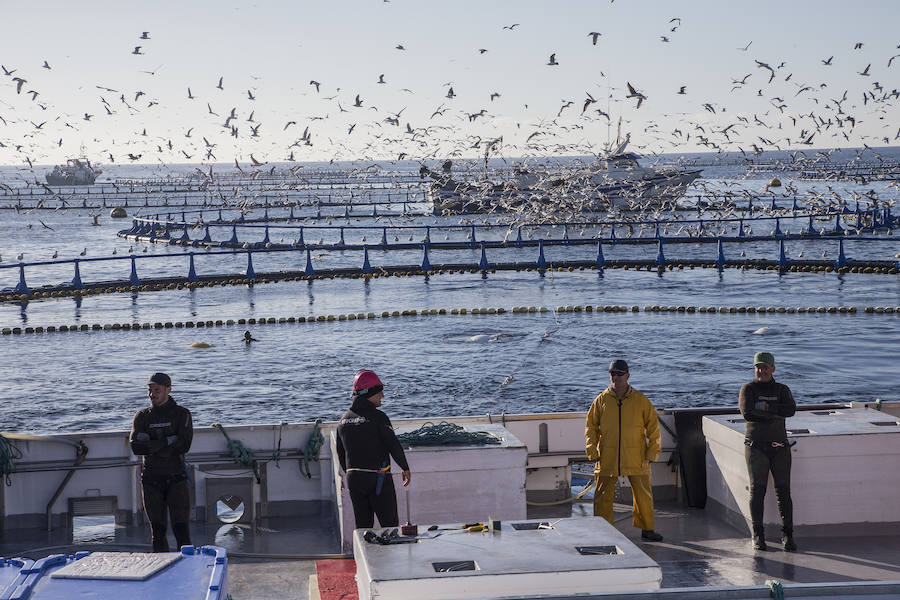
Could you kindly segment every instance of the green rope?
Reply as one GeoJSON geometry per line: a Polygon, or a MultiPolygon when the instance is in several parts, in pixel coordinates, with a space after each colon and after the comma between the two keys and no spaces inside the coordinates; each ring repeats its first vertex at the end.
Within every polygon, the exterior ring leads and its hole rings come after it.
{"type": "Polygon", "coordinates": [[[419,428],[413,431],[401,434],[397,436],[402,445],[408,448],[413,446],[466,445],[497,445],[503,442],[501,438],[493,434],[482,431],[467,431],[462,427],[453,423],[443,422],[436,424],[429,422],[424,424],[419,428]]]}
{"type": "Polygon", "coordinates": [[[5,437],[0,433],[0,476],[4,477],[7,486],[11,486],[10,474],[16,470],[12,460],[18,460],[22,458],[22,454],[20,450],[5,437]]]}
{"type": "Polygon", "coordinates": [[[211,426],[219,429],[227,440],[228,448],[235,462],[244,466],[252,468],[257,483],[261,483],[261,479],[255,454],[252,449],[248,448],[240,441],[231,439],[223,427],[220,423],[213,423],[211,426]]]}
{"type": "Polygon", "coordinates": [[[315,422],[313,430],[308,440],[299,464],[300,472],[310,478],[312,477],[310,470],[310,462],[318,462],[319,458],[320,450],[325,441],[319,427],[323,420],[319,417],[315,422]]]}
{"type": "Polygon", "coordinates": [[[286,424],[286,421],[280,421],[279,425],[278,434],[278,440],[276,449],[272,456],[272,460],[274,460],[276,468],[280,468],[281,447],[282,441],[282,435],[283,429],[286,424]]]}
{"type": "Polygon", "coordinates": [[[779,581],[770,579],[765,582],[766,587],[770,590],[771,597],[775,600],[784,600],[785,597],[782,584],[779,581]]]}

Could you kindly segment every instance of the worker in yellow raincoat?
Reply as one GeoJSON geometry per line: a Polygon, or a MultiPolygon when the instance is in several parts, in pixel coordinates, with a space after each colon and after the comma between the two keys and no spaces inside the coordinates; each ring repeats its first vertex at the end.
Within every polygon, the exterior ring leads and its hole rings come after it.
{"type": "Polygon", "coordinates": [[[661,448],[660,429],[656,410],[646,396],[628,384],[630,374],[627,362],[618,358],[609,365],[610,386],[594,399],[586,418],[586,455],[595,462],[596,489],[594,495],[594,516],[601,516],[613,524],[613,499],[618,477],[628,475],[633,495],[633,524],[642,530],[642,539],[650,541],[662,541],[663,537],[655,531],[650,464],[657,458],[661,448]]]}

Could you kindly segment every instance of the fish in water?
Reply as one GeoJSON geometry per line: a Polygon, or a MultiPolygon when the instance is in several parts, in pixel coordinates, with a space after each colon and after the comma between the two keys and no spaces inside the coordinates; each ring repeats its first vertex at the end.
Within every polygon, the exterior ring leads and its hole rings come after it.
{"type": "Polygon", "coordinates": [[[467,340],[468,342],[481,343],[486,343],[495,342],[499,340],[502,334],[480,334],[469,337],[467,340]]]}
{"type": "Polygon", "coordinates": [[[189,345],[189,347],[194,348],[212,348],[213,346],[214,345],[204,342],[195,342],[189,345]]]}
{"type": "Polygon", "coordinates": [[[774,333],[774,331],[769,327],[765,326],[751,332],[751,334],[756,335],[768,335],[774,333]]]}

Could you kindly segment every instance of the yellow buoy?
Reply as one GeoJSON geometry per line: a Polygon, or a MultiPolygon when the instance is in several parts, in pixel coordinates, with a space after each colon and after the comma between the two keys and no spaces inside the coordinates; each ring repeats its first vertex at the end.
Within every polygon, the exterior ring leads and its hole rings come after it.
{"type": "Polygon", "coordinates": [[[209,348],[213,347],[213,345],[205,342],[195,342],[189,345],[189,347],[194,348],[209,348]]]}

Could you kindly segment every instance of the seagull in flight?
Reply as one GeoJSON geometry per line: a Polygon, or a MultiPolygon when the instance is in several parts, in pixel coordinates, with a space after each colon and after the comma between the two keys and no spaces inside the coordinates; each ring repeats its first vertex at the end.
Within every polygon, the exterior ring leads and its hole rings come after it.
{"type": "Polygon", "coordinates": [[[149,36],[149,32],[147,31],[143,31],[139,39],[145,39],[143,40],[151,39],[149,36]]]}
{"type": "Polygon", "coordinates": [[[769,83],[773,80],[775,76],[775,72],[769,64],[756,60],[755,61],[756,65],[760,68],[767,69],[770,73],[770,77],[768,81],[769,83]]]}
{"type": "Polygon", "coordinates": [[[629,93],[625,96],[628,98],[638,98],[638,103],[636,108],[640,108],[643,101],[647,99],[645,95],[639,92],[628,82],[626,84],[629,93]]]}
{"type": "Polygon", "coordinates": [[[135,46],[134,50],[132,52],[133,55],[142,55],[145,54],[141,52],[141,50],[142,46],[135,46]]]}
{"type": "Polygon", "coordinates": [[[310,80],[309,85],[314,85],[318,94],[320,87],[320,82],[314,80],[310,80]]]}
{"type": "Polygon", "coordinates": [[[547,66],[558,66],[559,63],[556,60],[556,56],[554,52],[553,54],[551,54],[549,58],[549,63],[548,61],[547,66]]]}
{"type": "Polygon", "coordinates": [[[592,37],[592,44],[596,46],[597,44],[598,39],[601,35],[601,33],[597,32],[593,31],[595,32],[590,32],[586,35],[592,37]]]}
{"type": "Polygon", "coordinates": [[[223,90],[223,77],[220,77],[218,83],[216,87],[221,90],[223,90]]]}
{"type": "Polygon", "coordinates": [[[513,30],[516,27],[520,25],[519,23],[515,23],[508,26],[503,26],[502,30],[503,29],[513,30]]]}

